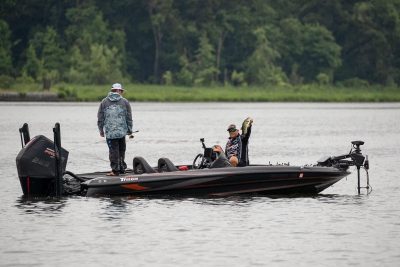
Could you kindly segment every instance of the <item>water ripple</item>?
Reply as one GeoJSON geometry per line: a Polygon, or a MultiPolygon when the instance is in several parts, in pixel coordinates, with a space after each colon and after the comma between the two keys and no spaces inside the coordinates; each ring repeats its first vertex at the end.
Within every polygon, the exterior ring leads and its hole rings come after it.
{"type": "Polygon", "coordinates": [[[370,176],[374,189],[371,195],[357,195],[355,172],[334,186],[315,196],[274,196],[250,195],[219,198],[170,197],[105,197],[101,198],[71,197],[60,199],[27,199],[22,197],[15,167],[15,157],[19,149],[18,129],[25,120],[30,123],[32,135],[41,134],[52,136],[54,121],[61,121],[64,144],[70,151],[69,171],[78,172],[108,170],[107,149],[103,139],[97,138],[96,117],[98,105],[93,103],[42,104],[38,103],[0,103],[1,154],[0,159],[0,185],[2,189],[0,211],[0,266],[108,266],[112,265],[159,266],[320,266],[397,266],[400,261],[399,245],[400,235],[400,194],[400,181],[397,176],[400,150],[400,107],[399,103],[385,104],[257,103],[206,103],[132,103],[136,126],[141,129],[134,141],[128,143],[127,159],[140,154],[154,166],[158,157],[167,156],[177,164],[189,164],[201,149],[198,138],[205,137],[207,144],[224,144],[226,140],[226,125],[232,122],[240,122],[248,114],[254,117],[255,122],[249,149],[252,163],[285,162],[296,164],[313,163],[327,152],[338,155],[348,151],[350,140],[359,139],[366,141],[365,150],[369,152],[371,165],[370,176]],[[195,117],[197,122],[177,125],[177,121],[192,122],[195,117]],[[162,118],[155,125],[154,118],[162,118]],[[355,108],[363,112],[353,112],[355,108]],[[163,129],[162,137],[159,129],[163,129]]]}

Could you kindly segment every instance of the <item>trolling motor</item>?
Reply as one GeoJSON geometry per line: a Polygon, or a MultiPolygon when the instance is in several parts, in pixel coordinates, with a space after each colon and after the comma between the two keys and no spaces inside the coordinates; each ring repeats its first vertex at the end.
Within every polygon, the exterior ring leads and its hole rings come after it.
{"type": "Polygon", "coordinates": [[[317,165],[320,166],[335,167],[340,169],[347,170],[351,166],[355,166],[357,169],[358,185],[357,187],[358,191],[359,195],[361,188],[366,188],[369,194],[371,187],[369,183],[369,174],[368,172],[369,168],[369,164],[368,155],[364,156],[361,152],[360,146],[365,144],[363,141],[351,141],[352,147],[349,153],[342,155],[329,157],[325,157],[319,160],[317,165]],[[366,172],[367,184],[365,187],[361,187],[360,180],[360,169],[363,168],[366,172]]]}

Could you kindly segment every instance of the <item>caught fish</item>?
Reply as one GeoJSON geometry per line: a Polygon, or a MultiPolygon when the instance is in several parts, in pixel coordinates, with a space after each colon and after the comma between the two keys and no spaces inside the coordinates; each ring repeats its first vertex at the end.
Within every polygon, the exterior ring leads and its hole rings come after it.
{"type": "Polygon", "coordinates": [[[248,117],[243,121],[241,129],[242,130],[242,134],[245,135],[247,134],[249,128],[252,124],[253,123],[253,119],[250,117],[248,117]]]}

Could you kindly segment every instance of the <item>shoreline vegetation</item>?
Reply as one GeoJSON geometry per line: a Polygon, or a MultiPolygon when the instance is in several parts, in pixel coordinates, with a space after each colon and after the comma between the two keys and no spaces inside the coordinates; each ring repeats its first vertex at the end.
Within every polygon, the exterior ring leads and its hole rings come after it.
{"type": "Polygon", "coordinates": [[[0,88],[14,89],[14,93],[4,93],[0,98],[30,101],[37,98],[42,101],[56,96],[58,101],[97,101],[107,93],[108,84],[118,81],[125,85],[128,90],[126,97],[132,101],[287,101],[358,102],[399,101],[400,73],[400,0],[311,1],[235,0],[191,1],[153,0],[101,1],[14,1],[0,2],[0,88]]]}
{"type": "MultiPolygon", "coordinates": [[[[344,87],[324,85],[272,86],[267,87],[245,86],[238,87],[228,86],[192,87],[158,85],[135,84],[124,84],[125,91],[124,97],[131,101],[144,102],[261,102],[400,102],[400,88],[396,86],[392,87],[377,86],[359,87],[344,87]]],[[[55,84],[50,91],[42,91],[42,84],[15,84],[9,89],[0,89],[0,101],[64,101],[97,102],[104,98],[110,90],[110,85],[89,85],[67,84],[55,84]]]]}
{"type": "Polygon", "coordinates": [[[92,0],[88,1],[1,1],[0,6],[0,101],[98,101],[106,96],[112,83],[121,82],[127,89],[125,97],[131,101],[177,102],[400,102],[400,0],[311,1],[269,0],[244,1],[240,0],[187,1],[145,0],[108,1],[92,0]]]}

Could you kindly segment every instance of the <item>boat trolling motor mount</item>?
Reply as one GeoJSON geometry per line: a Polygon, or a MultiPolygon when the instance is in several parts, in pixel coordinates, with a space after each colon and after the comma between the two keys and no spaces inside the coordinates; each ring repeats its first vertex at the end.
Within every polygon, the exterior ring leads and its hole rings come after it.
{"type": "Polygon", "coordinates": [[[369,183],[369,174],[368,172],[369,168],[369,164],[368,155],[364,156],[361,152],[360,146],[364,145],[364,141],[351,141],[352,147],[349,153],[347,154],[337,156],[325,157],[319,160],[317,164],[318,166],[335,167],[341,169],[347,170],[351,166],[355,166],[357,169],[358,185],[357,187],[358,191],[359,195],[361,188],[367,189],[368,194],[371,187],[369,183]],[[367,184],[364,188],[360,186],[360,169],[363,168],[366,172],[367,180],[367,184]]]}

